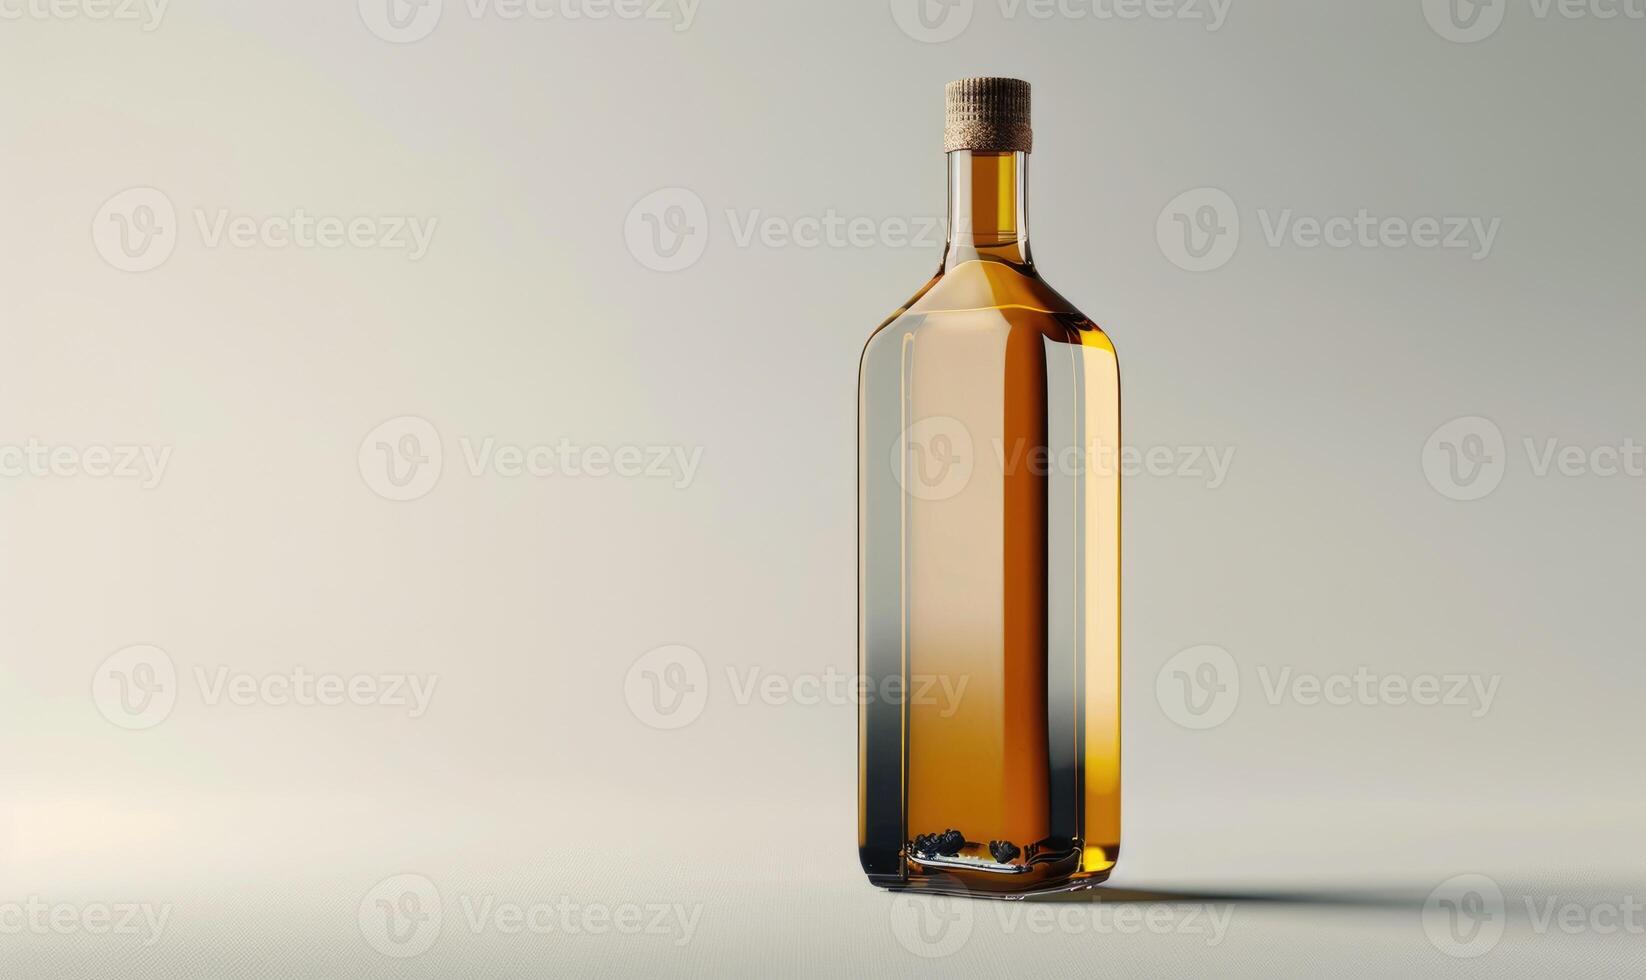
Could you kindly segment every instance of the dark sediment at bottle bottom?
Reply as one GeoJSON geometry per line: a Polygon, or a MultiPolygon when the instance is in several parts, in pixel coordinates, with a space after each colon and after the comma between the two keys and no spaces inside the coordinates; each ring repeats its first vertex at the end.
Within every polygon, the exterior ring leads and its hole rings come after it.
{"type": "Polygon", "coordinates": [[[1047,839],[1020,847],[1009,841],[978,842],[966,840],[964,834],[952,828],[945,831],[917,835],[904,849],[904,874],[869,874],[871,883],[882,888],[1013,900],[1031,895],[1083,890],[1108,880],[1119,847],[1103,848],[1110,859],[1106,868],[1088,872],[1079,871],[1083,847],[1080,841],[1047,839]]]}

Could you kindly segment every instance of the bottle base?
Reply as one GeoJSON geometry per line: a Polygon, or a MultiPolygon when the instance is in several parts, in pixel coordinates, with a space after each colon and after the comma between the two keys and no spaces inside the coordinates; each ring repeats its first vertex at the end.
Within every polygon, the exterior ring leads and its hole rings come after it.
{"type": "Polygon", "coordinates": [[[1118,855],[1119,846],[1084,848],[1077,846],[1052,852],[1038,850],[1028,863],[989,862],[966,854],[938,855],[904,851],[902,874],[870,873],[868,877],[871,885],[893,891],[915,891],[938,895],[1014,900],[1031,896],[1075,892],[1091,888],[1107,881],[1111,875],[1118,855]]]}
{"type": "Polygon", "coordinates": [[[869,875],[871,885],[893,892],[917,892],[930,895],[1013,901],[1042,896],[1080,892],[1097,887],[1109,879],[1112,871],[1101,871],[1079,877],[1033,883],[1025,882],[1011,890],[987,889],[973,886],[955,876],[941,874],[912,877],[903,877],[891,875],[869,875]]]}

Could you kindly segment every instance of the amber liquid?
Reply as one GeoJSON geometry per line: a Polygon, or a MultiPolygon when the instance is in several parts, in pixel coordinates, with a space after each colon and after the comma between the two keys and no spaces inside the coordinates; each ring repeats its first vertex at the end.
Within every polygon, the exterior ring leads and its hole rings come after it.
{"type": "Polygon", "coordinates": [[[1023,154],[951,153],[951,241],[940,274],[872,336],[863,355],[860,378],[860,667],[872,691],[902,695],[869,699],[860,710],[860,854],[870,881],[886,887],[1006,895],[1081,887],[1106,879],[1119,850],[1119,389],[1115,350],[1104,333],[1039,279],[1030,260],[1024,226],[1023,154]]]}

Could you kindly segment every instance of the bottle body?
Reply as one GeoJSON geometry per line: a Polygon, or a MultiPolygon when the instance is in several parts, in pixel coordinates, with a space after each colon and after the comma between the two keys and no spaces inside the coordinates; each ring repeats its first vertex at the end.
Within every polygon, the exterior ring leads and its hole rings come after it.
{"type": "MultiPolygon", "coordinates": [[[[942,273],[871,337],[861,357],[859,394],[859,669],[866,682],[859,718],[859,848],[864,871],[877,886],[1007,896],[1080,887],[1105,880],[1118,855],[1120,837],[1119,624],[1119,381],[1116,354],[1106,334],[1038,279],[1018,220],[1002,235],[999,218],[951,213],[951,242],[942,273]]],[[[998,212],[1020,214],[1022,153],[1009,161],[953,154],[951,180],[1016,184],[1017,201],[998,212]],[[1011,182],[999,180],[995,167],[1015,169],[1011,182]]]]}

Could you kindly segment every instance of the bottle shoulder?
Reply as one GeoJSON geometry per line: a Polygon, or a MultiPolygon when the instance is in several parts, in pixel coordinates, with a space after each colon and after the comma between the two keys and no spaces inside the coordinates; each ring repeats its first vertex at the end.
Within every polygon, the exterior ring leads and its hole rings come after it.
{"type": "Polygon", "coordinates": [[[999,261],[973,260],[937,274],[870,335],[868,347],[890,334],[902,335],[937,328],[952,329],[963,323],[979,329],[1035,330],[1050,340],[1115,351],[1113,342],[1105,331],[1030,269],[999,261]]]}

